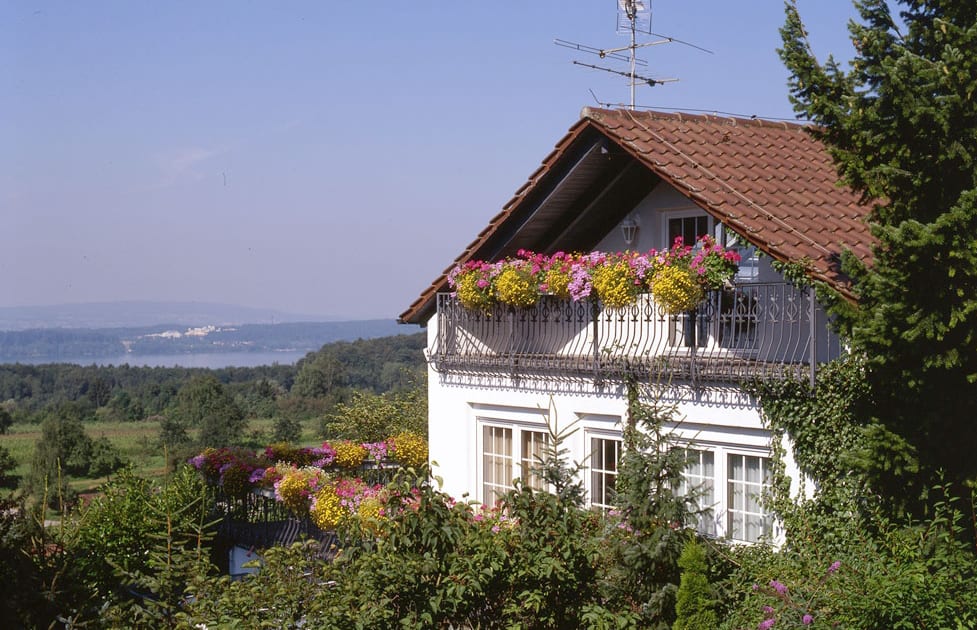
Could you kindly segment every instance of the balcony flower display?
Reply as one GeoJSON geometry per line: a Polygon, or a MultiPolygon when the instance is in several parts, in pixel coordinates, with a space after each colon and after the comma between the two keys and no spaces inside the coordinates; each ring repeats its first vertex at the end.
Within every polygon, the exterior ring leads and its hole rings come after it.
{"type": "Polygon", "coordinates": [[[712,237],[707,235],[699,238],[695,247],[685,244],[681,236],[676,238],[671,249],[656,255],[656,268],[650,277],[650,289],[657,302],[667,313],[672,314],[693,310],[705,297],[705,291],[720,289],[728,284],[737,271],[740,255],[734,251],[725,249],[716,243],[712,237]]]}
{"type": "Polygon", "coordinates": [[[327,482],[326,473],[320,468],[308,466],[300,468],[293,467],[285,472],[275,484],[275,497],[295,514],[300,515],[308,513],[312,499],[327,482]]]}
{"type": "Polygon", "coordinates": [[[474,260],[455,267],[448,273],[448,282],[461,305],[467,309],[488,312],[494,304],[500,303],[519,308],[532,308],[543,294],[576,301],[596,296],[606,308],[618,309],[633,305],[641,293],[652,292],[668,314],[694,309],[704,298],[705,292],[726,287],[737,271],[740,257],[735,251],[725,249],[710,236],[706,235],[699,238],[694,246],[686,244],[678,237],[670,249],[661,251],[651,250],[644,254],[630,251],[610,253],[601,252],[579,253],[558,252],[549,256],[520,249],[517,256],[494,263],[474,260]]]}
{"type": "Polygon", "coordinates": [[[410,467],[417,468],[427,463],[428,457],[428,446],[426,441],[422,436],[409,432],[405,432],[392,437],[389,441],[391,444],[391,452],[396,461],[406,467],[410,467]]]}
{"type": "Polygon", "coordinates": [[[515,260],[504,262],[501,270],[494,280],[494,289],[495,295],[500,302],[519,308],[529,308],[536,304],[539,298],[539,269],[534,267],[531,261],[525,260],[515,260]]]}
{"type": "Polygon", "coordinates": [[[496,301],[494,286],[494,280],[501,270],[501,264],[492,264],[481,261],[470,261],[461,266],[457,266],[449,273],[448,280],[462,305],[469,310],[488,311],[496,301]]]}
{"type": "Polygon", "coordinates": [[[656,266],[653,258],[632,252],[619,253],[602,255],[601,259],[593,261],[591,272],[592,283],[597,295],[606,307],[618,309],[627,307],[635,302],[639,294],[645,292],[645,280],[649,271],[656,266]]]}
{"type": "Polygon", "coordinates": [[[343,468],[355,468],[361,466],[364,462],[369,452],[365,446],[348,440],[345,440],[334,443],[335,455],[335,464],[343,468]]]}

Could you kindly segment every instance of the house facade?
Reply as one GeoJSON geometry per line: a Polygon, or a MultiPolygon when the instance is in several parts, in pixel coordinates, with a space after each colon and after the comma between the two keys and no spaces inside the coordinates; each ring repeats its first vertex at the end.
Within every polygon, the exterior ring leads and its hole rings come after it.
{"type": "Polygon", "coordinates": [[[530,469],[553,431],[574,430],[562,445],[585,468],[584,482],[591,505],[611,508],[622,442],[622,424],[627,418],[627,381],[637,383],[642,397],[677,405],[678,413],[669,427],[675,440],[693,453],[683,486],[698,488],[704,513],[697,526],[705,533],[746,542],[777,535],[775,522],[757,499],[770,484],[771,439],[756,402],[741,386],[752,379],[813,378],[819,364],[839,356],[842,350],[812,289],[785,281],[774,262],[784,263],[852,298],[839,264],[843,249],[867,261],[872,241],[857,196],[839,184],[829,154],[802,125],[733,118],[587,108],[534,174],[442,275],[400,317],[402,322],[427,326],[429,374],[429,434],[431,459],[447,493],[491,504],[518,479],[537,485],[530,469]],[[572,301],[545,295],[530,309],[496,305],[488,310],[466,309],[451,292],[447,276],[452,267],[472,260],[501,261],[522,249],[545,253],[667,249],[678,235],[688,243],[707,234],[742,257],[730,286],[710,292],[695,310],[671,315],[647,293],[629,307],[608,308],[595,299],[572,301]]]}

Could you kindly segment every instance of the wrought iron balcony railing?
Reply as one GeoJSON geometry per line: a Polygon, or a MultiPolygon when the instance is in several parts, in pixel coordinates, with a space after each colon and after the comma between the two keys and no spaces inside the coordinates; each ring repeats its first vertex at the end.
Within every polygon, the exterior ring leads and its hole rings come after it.
{"type": "Polygon", "coordinates": [[[765,379],[800,378],[813,380],[817,364],[840,356],[842,347],[827,325],[828,318],[810,290],[785,283],[751,283],[711,292],[695,311],[667,315],[648,294],[640,296],[636,304],[622,309],[606,309],[597,301],[574,301],[545,297],[530,309],[515,309],[501,304],[487,312],[468,310],[449,294],[439,294],[436,337],[428,357],[437,371],[448,373],[483,373],[487,371],[512,375],[545,375],[550,378],[589,376],[597,380],[620,378],[626,374],[696,384],[711,382],[740,382],[756,378],[765,379]]]}

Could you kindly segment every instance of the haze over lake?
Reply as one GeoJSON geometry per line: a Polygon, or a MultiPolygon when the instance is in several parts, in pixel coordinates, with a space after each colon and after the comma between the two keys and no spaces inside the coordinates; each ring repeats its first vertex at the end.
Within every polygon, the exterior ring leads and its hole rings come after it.
{"type": "Polygon", "coordinates": [[[179,367],[216,369],[228,367],[252,367],[275,364],[286,365],[294,364],[310,351],[304,350],[293,350],[273,352],[244,352],[173,354],[143,355],[123,355],[93,359],[89,357],[71,358],[73,357],[28,359],[16,361],[23,364],[36,365],[54,363],[68,363],[81,365],[116,366],[127,364],[134,367],[179,367]]]}

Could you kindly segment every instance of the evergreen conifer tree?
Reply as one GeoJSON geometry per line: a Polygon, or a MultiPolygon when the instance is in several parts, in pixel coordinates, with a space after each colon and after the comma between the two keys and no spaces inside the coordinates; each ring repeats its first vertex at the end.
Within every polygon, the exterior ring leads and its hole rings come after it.
{"type": "Polygon", "coordinates": [[[872,483],[898,506],[912,507],[940,469],[957,485],[977,478],[977,434],[973,424],[977,414],[977,53],[977,8],[972,0],[861,0],[855,3],[861,19],[848,24],[856,54],[847,72],[830,56],[822,65],[812,53],[799,12],[792,1],[787,2],[781,56],[792,75],[789,83],[795,111],[818,124],[811,132],[828,146],[841,176],[871,207],[869,219],[875,240],[873,261],[865,264],[845,255],[841,264],[852,280],[858,306],[837,310],[838,320],[856,352],[864,354],[870,395],[864,404],[865,432],[872,447],[854,459],[872,483]]]}

